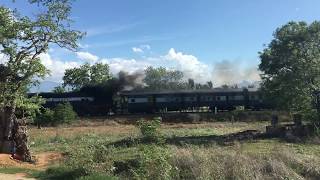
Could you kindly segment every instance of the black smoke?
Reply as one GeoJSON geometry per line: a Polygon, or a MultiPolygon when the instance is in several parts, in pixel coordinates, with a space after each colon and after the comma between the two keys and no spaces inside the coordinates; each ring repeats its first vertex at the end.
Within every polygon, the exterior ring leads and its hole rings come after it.
{"type": "Polygon", "coordinates": [[[131,74],[122,71],[120,72],[119,72],[117,76],[112,78],[105,82],[98,84],[89,85],[82,88],[81,88],[80,92],[84,94],[95,98],[96,103],[101,104],[107,104],[108,108],[113,108],[114,104],[114,100],[119,92],[123,90],[130,90],[139,89],[143,88],[144,85],[143,85],[142,81],[144,77],[143,73],[138,72],[131,74]]]}

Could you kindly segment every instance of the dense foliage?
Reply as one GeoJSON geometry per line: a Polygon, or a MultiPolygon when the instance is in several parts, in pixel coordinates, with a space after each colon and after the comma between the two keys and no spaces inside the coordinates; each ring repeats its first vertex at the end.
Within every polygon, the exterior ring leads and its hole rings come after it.
{"type": "Polygon", "coordinates": [[[40,111],[40,113],[38,113],[34,121],[34,123],[38,125],[38,127],[45,126],[55,126],[61,124],[67,123],[67,124],[72,122],[76,120],[77,116],[76,112],[74,111],[72,106],[71,104],[67,102],[68,103],[61,103],[59,104],[52,110],[45,108],[40,111]]]}
{"type": "Polygon", "coordinates": [[[39,129],[42,126],[50,125],[50,124],[52,125],[54,121],[54,111],[53,111],[49,109],[45,108],[46,109],[42,109],[37,115],[34,121],[34,123],[38,125],[39,129]]]}
{"type": "Polygon", "coordinates": [[[99,85],[106,82],[111,79],[110,71],[109,68],[108,64],[97,63],[93,65],[87,63],[83,65],[77,68],[77,67],[71,69],[67,69],[65,72],[63,79],[64,83],[64,86],[68,86],[74,89],[78,90],[83,87],[88,86],[94,86],[99,85]]]}
{"type": "Polygon", "coordinates": [[[0,106],[16,107],[16,102],[20,97],[25,95],[27,88],[37,82],[37,80],[43,78],[48,74],[48,70],[42,65],[40,60],[39,55],[47,52],[50,43],[60,45],[58,46],[72,50],[77,49],[77,40],[82,37],[82,33],[78,31],[70,29],[70,21],[69,16],[71,8],[71,2],[66,0],[62,1],[36,0],[30,0],[29,3],[35,3],[42,8],[42,11],[32,18],[27,16],[22,16],[18,13],[6,7],[0,6],[0,49],[6,60],[5,62],[0,64],[0,106]]]}
{"type": "Polygon", "coordinates": [[[142,119],[137,122],[138,129],[139,128],[142,135],[143,139],[149,142],[159,142],[159,141],[161,137],[159,130],[161,123],[161,119],[160,117],[149,120],[142,119]]]}
{"type": "Polygon", "coordinates": [[[308,25],[306,22],[291,22],[277,29],[274,34],[274,38],[268,46],[261,52],[260,57],[261,61],[259,68],[262,72],[262,88],[269,99],[271,99],[278,109],[288,110],[293,113],[302,113],[310,118],[314,118],[316,114],[314,108],[315,93],[320,90],[320,38],[320,22],[316,21],[308,25]]]}
{"type": "Polygon", "coordinates": [[[73,109],[72,105],[68,102],[64,103],[62,103],[57,105],[54,109],[54,114],[53,112],[54,120],[54,124],[70,123],[76,119],[77,115],[73,109]]]}
{"type": "Polygon", "coordinates": [[[143,80],[146,85],[147,83],[148,88],[153,90],[168,89],[181,89],[182,86],[183,88],[183,72],[176,70],[169,70],[163,67],[154,68],[152,67],[148,67],[145,71],[145,76],[144,80],[143,80]]]}
{"type": "MultiPolygon", "coordinates": [[[[38,83],[38,80],[42,79],[50,73],[41,62],[40,57],[41,54],[47,53],[50,44],[54,44],[70,50],[76,50],[78,46],[77,42],[84,34],[71,28],[70,14],[72,1],[66,0],[29,0],[29,3],[38,6],[38,12],[32,14],[35,16],[24,16],[17,12],[17,10],[0,5],[0,52],[5,60],[0,62],[0,112],[4,119],[2,120],[4,125],[0,130],[0,142],[11,139],[14,133],[13,125],[16,118],[16,107],[22,109],[22,115],[25,110],[35,111],[40,107],[36,101],[28,100],[27,92],[29,87],[38,83]]],[[[24,140],[22,141],[15,140],[18,147],[25,146],[24,151],[25,161],[31,161],[31,156],[24,140]]]]}

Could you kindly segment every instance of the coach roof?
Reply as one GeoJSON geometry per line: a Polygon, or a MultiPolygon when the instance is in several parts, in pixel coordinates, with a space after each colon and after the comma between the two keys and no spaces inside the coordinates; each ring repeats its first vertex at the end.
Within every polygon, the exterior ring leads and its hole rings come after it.
{"type": "Polygon", "coordinates": [[[131,95],[144,95],[169,94],[195,94],[218,93],[230,93],[235,92],[233,93],[240,92],[244,92],[242,91],[247,90],[250,92],[255,92],[259,90],[256,88],[227,88],[229,89],[223,88],[215,88],[213,89],[208,89],[190,90],[140,90],[126,91],[122,91],[118,94],[126,96],[131,95]]]}

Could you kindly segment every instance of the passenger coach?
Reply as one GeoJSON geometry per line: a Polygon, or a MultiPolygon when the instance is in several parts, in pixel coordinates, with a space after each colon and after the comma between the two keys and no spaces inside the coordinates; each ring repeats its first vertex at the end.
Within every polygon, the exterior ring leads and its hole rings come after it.
{"type": "Polygon", "coordinates": [[[126,105],[125,109],[130,113],[137,113],[146,112],[151,113],[155,112],[178,111],[183,111],[194,110],[202,108],[206,108],[212,111],[215,110],[230,110],[234,109],[238,106],[242,106],[247,109],[251,109],[256,110],[268,107],[264,103],[262,98],[258,90],[250,88],[250,89],[245,88],[229,89],[224,89],[216,88],[218,89],[198,90],[185,90],[163,91],[124,91],[120,93],[122,100],[126,105]]]}

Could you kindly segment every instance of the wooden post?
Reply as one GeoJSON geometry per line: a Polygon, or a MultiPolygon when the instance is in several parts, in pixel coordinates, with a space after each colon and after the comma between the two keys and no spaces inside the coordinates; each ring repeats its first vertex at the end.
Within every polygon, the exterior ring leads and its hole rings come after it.
{"type": "Polygon", "coordinates": [[[278,116],[274,114],[272,116],[271,122],[271,126],[274,127],[278,126],[279,120],[278,121],[278,116]]]}
{"type": "Polygon", "coordinates": [[[301,114],[294,114],[293,117],[293,119],[295,126],[301,126],[302,124],[302,118],[301,114]]]}
{"type": "Polygon", "coordinates": [[[4,114],[3,109],[0,109],[0,152],[2,152],[4,141],[4,130],[3,132],[4,128],[4,114]]]}

